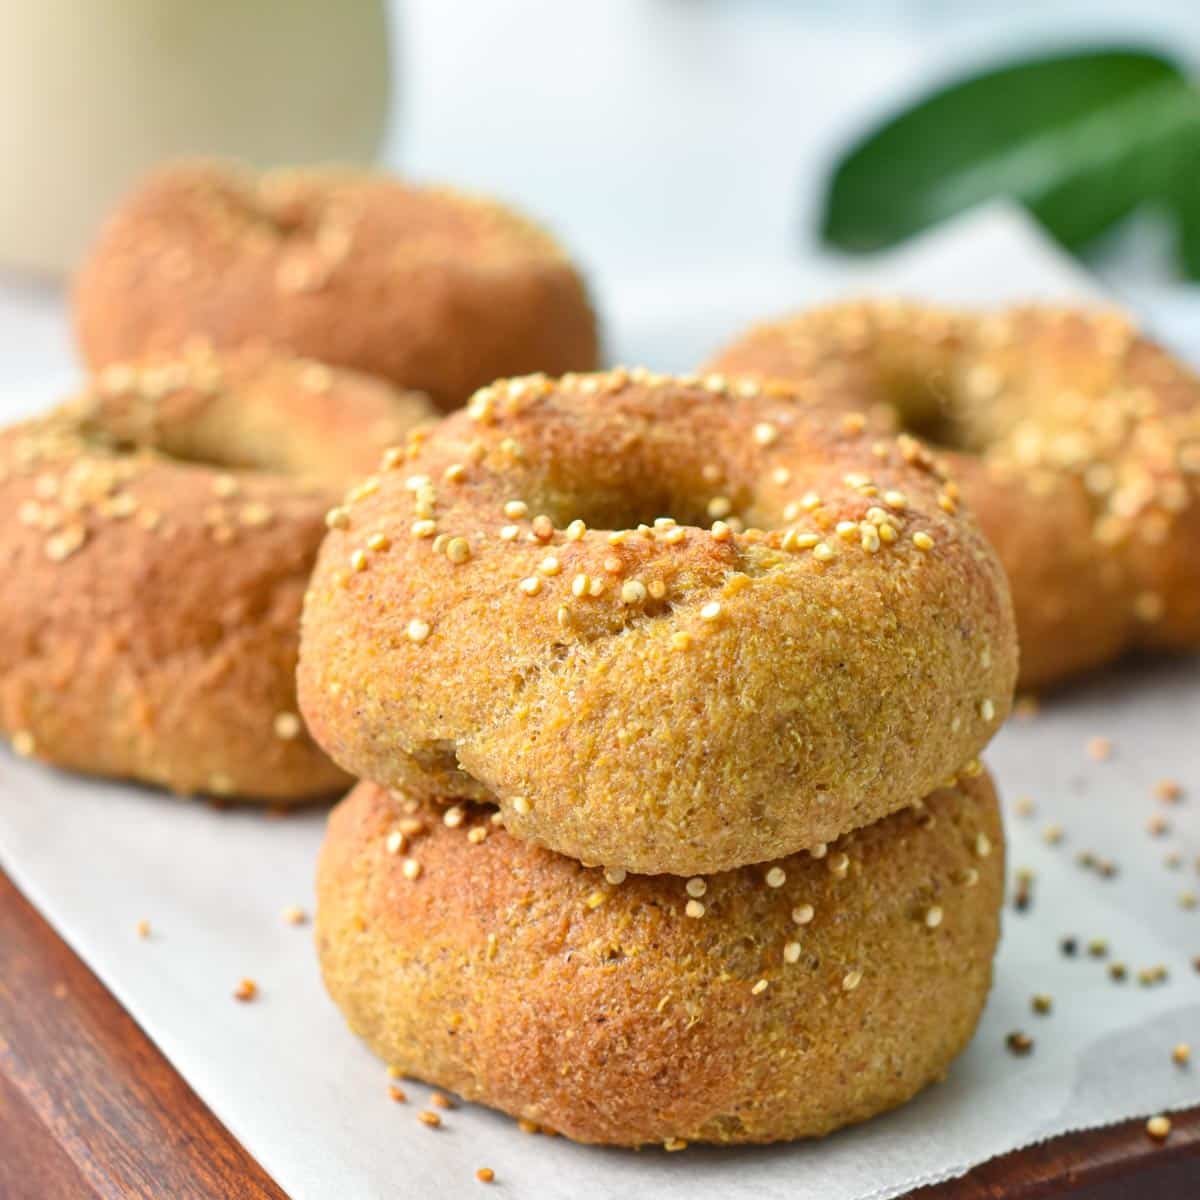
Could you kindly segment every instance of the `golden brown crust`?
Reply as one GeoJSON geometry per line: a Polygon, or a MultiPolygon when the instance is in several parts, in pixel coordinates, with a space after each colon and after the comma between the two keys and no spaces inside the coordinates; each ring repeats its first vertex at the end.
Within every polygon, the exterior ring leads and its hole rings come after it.
{"type": "Polygon", "coordinates": [[[971,521],[938,506],[949,488],[914,441],[871,440],[856,424],[817,419],[789,393],[618,372],[552,381],[538,377],[496,384],[396,457],[396,468],[366,482],[335,515],[306,602],[299,678],[301,705],[317,740],[352,774],[428,794],[497,801],[512,832],[587,862],[648,872],[688,874],[772,859],[838,836],[919,799],[984,746],[1007,713],[1016,663],[1011,611],[1001,570],[971,521]]]}
{"type": "Polygon", "coordinates": [[[624,1144],[668,1141],[761,1142],[822,1134],[896,1106],[942,1075],[974,1030],[989,987],[1003,892],[1003,836],[994,791],[985,774],[842,839],[819,861],[803,853],[774,865],[784,879],[760,865],[710,877],[697,900],[680,878],[629,876],[620,883],[494,828],[483,809],[445,812],[435,804],[399,801],[371,784],[360,784],[332,814],[318,873],[317,941],[326,985],[355,1033],[398,1070],[583,1141],[624,1144]],[[704,906],[703,916],[687,916],[688,901],[704,906]]]}
{"type": "Polygon", "coordinates": [[[256,176],[219,163],[185,162],[164,167],[146,179],[112,216],[76,280],[75,313],[80,344],[92,368],[155,351],[175,351],[198,333],[225,349],[259,338],[321,361],[350,367],[428,392],[444,408],[460,405],[474,388],[500,375],[536,370],[591,369],[597,362],[597,328],[581,277],[546,233],[500,204],[439,189],[421,188],[380,175],[322,170],[273,171],[256,176]]]}
{"type": "Polygon", "coordinates": [[[429,400],[423,393],[398,390],[382,379],[284,354],[258,343],[218,354],[202,339],[195,339],[178,354],[150,354],[136,360],[110,364],[92,378],[70,407],[83,435],[94,433],[124,447],[150,447],[171,458],[241,470],[261,470],[320,483],[340,491],[347,482],[375,470],[385,450],[404,438],[410,429],[437,416],[429,400]]]}
{"type": "Polygon", "coordinates": [[[294,679],[300,606],[332,494],[328,483],[379,458],[378,437],[407,427],[426,407],[383,384],[320,369],[329,378],[315,394],[298,382],[314,365],[244,353],[122,366],[54,415],[0,433],[0,577],[0,727],[19,751],[71,769],[161,784],[177,792],[291,800],[330,794],[347,780],[309,738],[298,715],[294,679]],[[273,456],[276,466],[307,470],[324,482],[182,462],[129,444],[160,447],[188,457],[212,457],[243,465],[273,456]],[[324,462],[312,454],[334,432],[342,439],[324,462]]]}
{"type": "Polygon", "coordinates": [[[819,406],[879,412],[947,446],[941,453],[1000,556],[1010,579],[1021,645],[1021,685],[1048,685],[1136,648],[1195,648],[1200,637],[1200,379],[1116,314],[1029,307],[988,315],[945,311],[900,303],[863,302],[821,309],[755,328],[716,355],[709,368],[749,378],[790,380],[819,406]]]}

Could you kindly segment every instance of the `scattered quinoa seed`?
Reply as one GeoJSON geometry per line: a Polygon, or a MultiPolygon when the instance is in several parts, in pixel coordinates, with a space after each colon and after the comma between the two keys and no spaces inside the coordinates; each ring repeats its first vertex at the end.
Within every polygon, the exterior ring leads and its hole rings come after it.
{"type": "Polygon", "coordinates": [[[1006,1048],[1013,1054],[1017,1056],[1026,1056],[1031,1053],[1034,1043],[1030,1036],[1021,1031],[1013,1031],[1006,1036],[1006,1048]]]}
{"type": "Polygon", "coordinates": [[[1182,799],[1183,793],[1182,785],[1176,779],[1168,778],[1159,781],[1155,786],[1154,793],[1156,798],[1166,803],[1175,803],[1182,799]]]}
{"type": "Polygon", "coordinates": [[[1151,1139],[1161,1142],[1167,1139],[1171,1131],[1171,1121],[1167,1116],[1159,1114],[1151,1117],[1146,1124],[1146,1132],[1151,1139]]]}
{"type": "Polygon", "coordinates": [[[489,1167],[484,1166],[478,1168],[475,1173],[475,1177],[479,1182],[487,1184],[492,1183],[495,1179],[495,1172],[489,1167]]]}
{"type": "Polygon", "coordinates": [[[255,1000],[259,991],[258,986],[254,980],[249,978],[243,978],[238,984],[233,993],[235,999],[242,1002],[249,1002],[255,1000]]]}

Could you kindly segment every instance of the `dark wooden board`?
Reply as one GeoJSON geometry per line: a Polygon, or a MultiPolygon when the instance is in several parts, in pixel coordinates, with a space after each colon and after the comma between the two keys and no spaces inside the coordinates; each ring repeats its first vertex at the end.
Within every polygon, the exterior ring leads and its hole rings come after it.
{"type": "Polygon", "coordinates": [[[912,1192],[907,1200],[1126,1200],[1200,1200],[1200,1108],[1172,1115],[1172,1133],[1165,1143],[1156,1143],[1146,1135],[1144,1119],[1069,1135],[991,1160],[958,1180],[912,1192]]]}
{"type": "Polygon", "coordinates": [[[287,1200],[285,1195],[207,1108],[108,991],[0,872],[0,1196],[5,1200],[216,1200],[287,1200]]]}
{"type": "MultiPolygon", "coordinates": [[[[11,1200],[288,1200],[278,1187],[206,1107],[108,991],[0,872],[0,1198],[11,1200]]],[[[1069,1136],[991,1161],[958,1180],[912,1193],[911,1200],[1099,1200],[1196,1200],[1200,1195],[1200,1109],[1173,1116],[1174,1130],[1165,1146],[1149,1141],[1141,1120],[1069,1136]]],[[[513,1179],[509,1194],[521,1196],[520,1179],[513,1179]]]]}

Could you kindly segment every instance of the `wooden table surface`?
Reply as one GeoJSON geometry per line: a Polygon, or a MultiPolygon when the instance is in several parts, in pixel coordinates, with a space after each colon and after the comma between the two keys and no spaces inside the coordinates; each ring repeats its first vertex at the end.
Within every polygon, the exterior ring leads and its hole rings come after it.
{"type": "MultiPolygon", "coordinates": [[[[287,1200],[283,1192],[208,1109],[108,991],[0,871],[0,1197],[6,1200],[287,1200]]],[[[1063,1138],[992,1161],[953,1182],[914,1192],[909,1200],[1030,1200],[1043,1197],[1101,1200],[1138,1196],[1153,1200],[1196,1200],[1200,1195],[1200,1108],[1174,1117],[1169,1142],[1160,1146],[1146,1137],[1143,1120],[1063,1138]]],[[[505,1192],[520,1196],[520,1180],[511,1180],[505,1192]]]]}

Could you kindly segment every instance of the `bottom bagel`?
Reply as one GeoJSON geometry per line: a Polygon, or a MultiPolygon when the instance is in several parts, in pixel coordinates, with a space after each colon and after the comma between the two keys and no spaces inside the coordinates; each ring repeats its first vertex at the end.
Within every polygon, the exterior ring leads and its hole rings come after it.
{"type": "Polygon", "coordinates": [[[1003,893],[1003,838],[995,792],[986,774],[976,773],[926,801],[842,838],[818,858],[808,852],[699,879],[608,873],[515,839],[493,823],[489,808],[441,808],[362,783],[333,811],[319,866],[317,940],[325,983],[355,1033],[397,1070],[581,1141],[624,1145],[691,1140],[723,1143],[762,1142],[820,1135],[899,1105],[942,1075],[972,1035],[989,989],[1003,893]]]}

